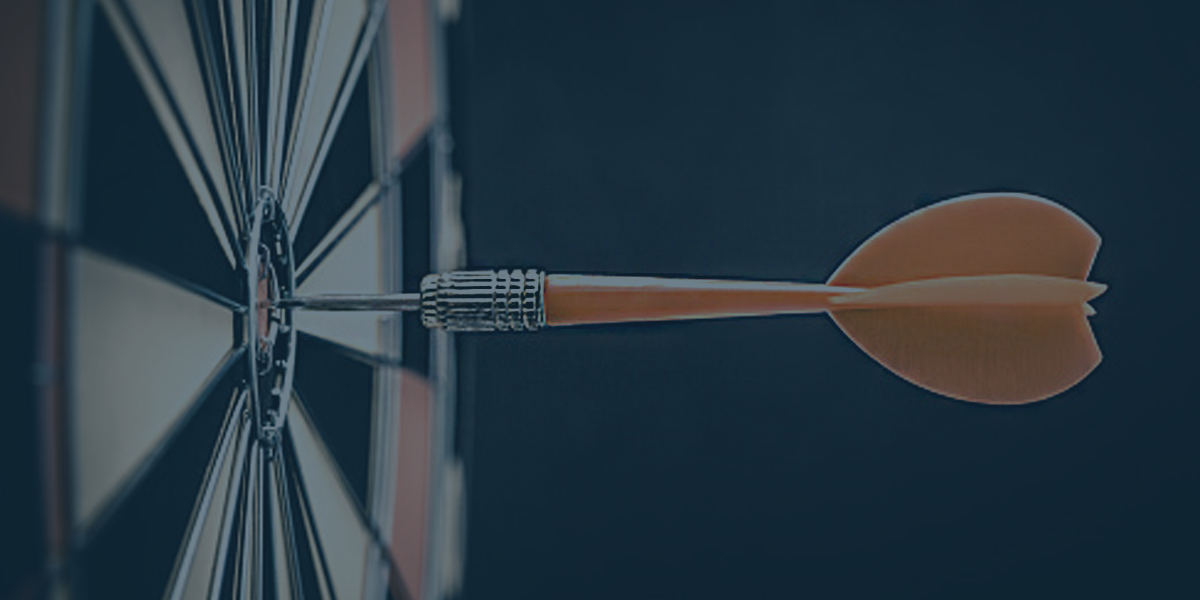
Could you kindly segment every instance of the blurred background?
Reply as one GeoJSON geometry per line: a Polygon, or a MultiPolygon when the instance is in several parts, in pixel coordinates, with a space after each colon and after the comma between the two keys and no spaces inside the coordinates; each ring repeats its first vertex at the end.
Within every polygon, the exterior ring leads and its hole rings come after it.
{"type": "MultiPolygon", "coordinates": [[[[1090,321],[1105,359],[1087,379],[1060,396],[1027,406],[993,407],[950,400],[908,384],[863,354],[827,319],[815,316],[547,330],[533,335],[428,336],[411,320],[301,323],[296,384],[316,459],[294,458],[309,480],[295,483],[295,494],[340,493],[343,521],[311,508],[295,522],[316,532],[298,569],[312,597],[476,598],[983,597],[1195,597],[1200,501],[1193,305],[1200,92],[1196,10],[1184,3],[747,1],[368,1],[290,2],[315,23],[339,13],[345,48],[364,48],[362,64],[338,63],[330,109],[316,127],[330,152],[312,164],[310,224],[294,239],[298,254],[368,279],[312,279],[332,292],[411,290],[425,272],[459,267],[537,267],[550,272],[665,275],[823,281],[863,239],[914,209],[970,192],[1015,191],[1051,198],[1085,219],[1104,239],[1090,279],[1111,285],[1090,321]],[[372,232],[362,244],[331,251],[350,231],[372,232]],[[321,568],[323,557],[351,555],[363,560],[321,568]],[[338,523],[360,524],[348,547],[338,523]]],[[[0,275],[7,281],[0,348],[4,495],[0,525],[0,597],[161,597],[182,579],[177,564],[229,392],[241,382],[235,369],[217,378],[222,397],[197,403],[192,434],[143,465],[92,515],[80,508],[78,410],[91,404],[69,357],[92,356],[63,331],[109,317],[80,308],[93,292],[70,276],[93,254],[239,301],[242,293],[197,206],[179,161],[210,167],[195,147],[173,142],[137,57],[171,62],[131,32],[168,26],[143,16],[160,4],[139,0],[14,2],[0,8],[0,145],[0,275]],[[181,229],[143,227],[153,220],[192,223],[181,229]]],[[[187,32],[237,3],[184,1],[187,32]]],[[[121,357],[121,332],[93,347],[121,357]]],[[[148,395],[127,410],[133,419],[158,400],[148,395]]],[[[234,593],[237,577],[227,574],[218,591],[234,593]]]]}
{"type": "Polygon", "coordinates": [[[913,209],[969,192],[1020,191],[1055,199],[1088,221],[1104,237],[1091,279],[1111,284],[1091,322],[1105,359],[1091,376],[1062,396],[1024,407],[982,407],[937,397],[895,377],[855,348],[828,319],[809,317],[556,330],[533,336],[462,336],[475,404],[467,595],[497,597],[1175,597],[1195,595],[1200,474],[1193,378],[1195,320],[1187,316],[1194,268],[1199,84],[1195,9],[1180,3],[953,2],[585,2],[464,2],[454,63],[468,253],[473,266],[535,265],[553,272],[639,273],[822,281],[866,236],[913,209]]]}

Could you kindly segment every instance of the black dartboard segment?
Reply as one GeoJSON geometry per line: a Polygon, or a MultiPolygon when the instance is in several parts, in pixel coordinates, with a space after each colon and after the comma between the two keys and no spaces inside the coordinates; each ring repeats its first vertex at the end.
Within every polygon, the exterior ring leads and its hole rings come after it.
{"type": "Polygon", "coordinates": [[[200,492],[203,478],[235,391],[245,376],[244,361],[236,360],[225,374],[210,388],[191,414],[185,415],[182,426],[147,472],[107,515],[103,513],[80,553],[78,578],[91,598],[160,598],[166,588],[179,549],[183,544],[190,516],[200,492]]]}
{"type": "Polygon", "coordinates": [[[107,18],[97,14],[91,58],[91,95],[87,107],[87,130],[84,157],[83,219],[82,236],[87,244],[164,273],[188,287],[197,287],[231,300],[239,296],[240,284],[190,183],[107,18]]]}
{"type": "Polygon", "coordinates": [[[375,368],[351,356],[335,345],[317,337],[301,334],[298,339],[295,389],[311,415],[320,436],[332,452],[361,505],[367,497],[367,487],[370,459],[371,423],[375,368]]]}
{"type": "Polygon", "coordinates": [[[361,73],[333,140],[294,241],[294,251],[298,263],[302,263],[322,238],[354,203],[373,179],[372,144],[372,126],[369,77],[361,73]]]}
{"type": "Polygon", "coordinates": [[[0,478],[6,490],[0,514],[0,560],[5,566],[0,571],[0,597],[14,597],[31,591],[37,582],[45,551],[41,473],[39,467],[40,450],[37,393],[34,384],[38,313],[38,244],[34,233],[26,226],[0,215],[0,279],[12,292],[0,294],[0,318],[4,319],[0,338],[0,394],[4,417],[0,419],[0,478]]]}

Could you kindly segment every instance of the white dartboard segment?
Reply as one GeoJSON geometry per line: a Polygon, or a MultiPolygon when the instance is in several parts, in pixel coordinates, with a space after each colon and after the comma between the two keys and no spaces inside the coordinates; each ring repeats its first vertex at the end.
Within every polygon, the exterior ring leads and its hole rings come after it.
{"type": "MultiPolygon", "coordinates": [[[[386,293],[386,285],[380,259],[383,240],[381,236],[381,206],[377,204],[365,211],[298,287],[297,292],[299,296],[345,293],[386,293]]],[[[296,311],[293,318],[299,330],[372,355],[382,353],[380,313],[362,312],[345,313],[310,311],[296,311]]]]}
{"type": "Polygon", "coordinates": [[[315,534],[324,553],[324,559],[329,570],[330,583],[338,599],[362,599],[366,575],[365,570],[372,539],[361,518],[355,502],[344,484],[333,458],[318,436],[308,415],[299,400],[294,400],[288,424],[294,445],[297,464],[289,467],[299,470],[315,524],[315,534]]]}
{"type": "Polygon", "coordinates": [[[76,250],[71,261],[71,299],[68,318],[75,328],[69,357],[72,383],[70,432],[73,467],[74,512],[76,525],[87,522],[120,485],[139,468],[203,392],[233,348],[233,313],[228,309],[140,270],[86,250],[76,250]]]}
{"type": "Polygon", "coordinates": [[[223,152],[212,117],[215,113],[206,91],[204,70],[196,51],[198,47],[192,34],[188,8],[179,0],[103,0],[102,6],[116,33],[192,186],[229,262],[235,265],[236,230],[239,212],[234,209],[235,201],[227,184],[226,169],[234,158],[223,152]]]}

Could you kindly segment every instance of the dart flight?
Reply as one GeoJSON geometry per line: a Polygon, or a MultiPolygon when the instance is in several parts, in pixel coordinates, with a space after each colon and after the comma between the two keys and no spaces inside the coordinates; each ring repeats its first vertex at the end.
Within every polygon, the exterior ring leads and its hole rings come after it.
{"type": "Polygon", "coordinates": [[[1096,367],[1102,357],[1086,318],[1095,312],[1087,303],[1107,287],[1086,281],[1101,239],[1091,227],[1064,207],[1033,195],[1006,193],[963,196],[918,210],[885,227],[858,247],[824,284],[676,279],[585,275],[546,275],[544,289],[545,322],[548,326],[827,312],[847,336],[883,366],[916,385],[956,399],[993,404],[1021,404],[1048,398],[1074,386],[1096,367]]]}

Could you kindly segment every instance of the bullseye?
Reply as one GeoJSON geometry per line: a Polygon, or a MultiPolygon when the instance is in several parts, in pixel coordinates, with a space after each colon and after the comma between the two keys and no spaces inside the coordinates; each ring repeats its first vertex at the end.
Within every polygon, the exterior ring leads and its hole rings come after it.
{"type": "Polygon", "coordinates": [[[260,440],[270,446],[279,440],[279,433],[286,420],[294,373],[296,333],[292,320],[292,310],[277,305],[279,300],[290,297],[295,285],[293,252],[284,215],[272,194],[264,192],[256,206],[246,246],[247,332],[254,337],[250,346],[250,389],[254,416],[260,440]]]}

